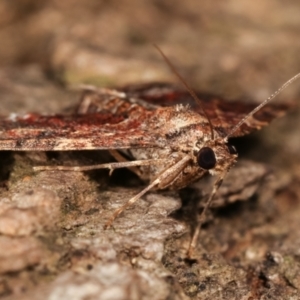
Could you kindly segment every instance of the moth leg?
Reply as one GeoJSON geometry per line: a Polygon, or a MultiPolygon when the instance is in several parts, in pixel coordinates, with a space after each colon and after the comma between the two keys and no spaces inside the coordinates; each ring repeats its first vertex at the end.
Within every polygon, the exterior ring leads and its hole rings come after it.
{"type": "MultiPolygon", "coordinates": [[[[128,162],[128,161],[121,153],[116,150],[109,150],[109,152],[111,155],[112,156],[119,162],[128,162]]],[[[134,173],[139,177],[141,178],[142,176],[140,169],[136,167],[128,167],[128,169],[134,173]]],[[[111,174],[113,170],[111,170],[110,176],[111,174]]]]}
{"type": "Polygon", "coordinates": [[[154,163],[160,163],[165,162],[165,159],[149,159],[147,160],[137,160],[133,161],[117,162],[101,164],[98,164],[86,166],[37,166],[33,167],[34,171],[51,171],[55,170],[60,171],[76,171],[80,172],[93,170],[98,169],[108,169],[111,171],[115,170],[113,169],[124,168],[129,168],[137,166],[146,166],[150,165],[154,163]]]}
{"type": "Polygon", "coordinates": [[[194,250],[197,244],[198,239],[201,231],[202,226],[205,221],[206,217],[206,213],[209,208],[218,189],[222,183],[224,178],[228,171],[227,171],[221,175],[215,182],[213,186],[213,189],[206,203],[205,204],[203,209],[198,220],[197,225],[190,243],[187,254],[188,257],[191,258],[194,250]]]}
{"type": "Polygon", "coordinates": [[[164,187],[169,183],[176,179],[180,174],[182,171],[186,166],[190,160],[190,156],[186,156],[172,166],[168,168],[162,173],[151,183],[144,189],[139,193],[130,199],[122,206],[116,210],[115,211],[106,223],[105,222],[104,229],[105,229],[109,228],[117,217],[126,209],[132,205],[151,189],[156,186],[158,187],[162,186],[164,187]]]}

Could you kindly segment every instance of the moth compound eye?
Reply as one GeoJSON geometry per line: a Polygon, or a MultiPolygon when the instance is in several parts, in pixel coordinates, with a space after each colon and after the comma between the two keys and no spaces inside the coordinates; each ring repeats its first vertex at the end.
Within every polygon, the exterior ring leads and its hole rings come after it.
{"type": "Polygon", "coordinates": [[[197,155],[197,162],[199,166],[203,169],[208,170],[214,168],[216,164],[216,159],[214,151],[211,148],[207,147],[202,147],[204,148],[200,149],[197,155]]]}
{"type": "Polygon", "coordinates": [[[227,144],[228,150],[230,154],[235,155],[237,154],[237,150],[236,149],[233,145],[227,144]]]}

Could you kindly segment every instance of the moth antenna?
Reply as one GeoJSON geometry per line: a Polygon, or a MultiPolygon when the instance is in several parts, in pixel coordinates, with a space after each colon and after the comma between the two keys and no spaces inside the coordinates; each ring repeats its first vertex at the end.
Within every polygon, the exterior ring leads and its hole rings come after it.
{"type": "Polygon", "coordinates": [[[266,99],[259,105],[255,108],[248,114],[235,125],[230,131],[225,138],[225,140],[229,137],[233,135],[241,126],[241,125],[245,123],[247,119],[248,119],[252,116],[263,107],[273,99],[286,88],[296,80],[300,77],[300,73],[298,73],[286,82],[276,91],[270,96],[266,99]]]}
{"type": "Polygon", "coordinates": [[[187,83],[184,79],[178,72],[174,66],[171,62],[163,52],[158,46],[159,45],[154,44],[154,46],[159,52],[162,56],[165,61],[172,71],[177,77],[182,84],[183,84],[185,88],[192,97],[201,108],[205,116],[209,123],[211,134],[211,139],[214,140],[214,128],[212,123],[205,110],[201,101],[193,90],[187,83]]]}

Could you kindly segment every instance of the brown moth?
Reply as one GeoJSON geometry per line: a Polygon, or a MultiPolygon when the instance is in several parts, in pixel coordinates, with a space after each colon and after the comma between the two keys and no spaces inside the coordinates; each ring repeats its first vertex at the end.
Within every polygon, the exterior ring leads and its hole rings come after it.
{"type": "MultiPolygon", "coordinates": [[[[37,171],[53,170],[68,171],[85,171],[102,168],[113,170],[119,168],[128,168],[145,180],[149,181],[149,185],[114,212],[110,219],[106,222],[105,228],[110,227],[114,219],[151,189],[180,189],[199,179],[208,173],[217,177],[210,196],[200,216],[201,224],[217,190],[226,174],[236,161],[238,152],[227,142],[230,137],[241,136],[267,125],[273,118],[283,114],[287,107],[278,105],[265,107],[268,102],[299,77],[300,73],[289,80],[271,96],[256,107],[248,104],[229,103],[214,96],[196,94],[185,82],[159,48],[158,48],[167,63],[186,88],[187,92],[177,89],[170,85],[156,84],[128,87],[120,90],[102,89],[87,87],[76,114],[67,116],[60,115],[48,116],[29,114],[22,117],[12,115],[7,118],[0,119],[0,150],[29,151],[104,150],[108,150],[118,162],[88,166],[38,166],[33,168],[37,171]],[[181,102],[190,104],[184,106],[181,102]]],[[[192,240],[189,251],[189,256],[196,244],[201,226],[198,226],[192,240]]]]}

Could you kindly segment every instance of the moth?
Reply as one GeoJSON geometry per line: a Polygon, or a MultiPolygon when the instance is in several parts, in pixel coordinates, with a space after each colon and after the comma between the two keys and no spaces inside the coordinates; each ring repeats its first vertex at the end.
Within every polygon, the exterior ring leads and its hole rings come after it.
{"type": "MultiPolygon", "coordinates": [[[[185,86],[185,90],[170,84],[157,83],[128,86],[120,89],[109,89],[86,87],[83,93],[82,99],[75,113],[70,115],[49,115],[27,114],[23,116],[12,115],[0,119],[0,150],[23,151],[59,151],[82,150],[108,150],[117,161],[105,164],[86,166],[37,166],[33,168],[37,171],[53,170],[60,171],[86,171],[105,167],[111,171],[118,168],[128,168],[149,184],[140,192],[115,211],[104,227],[111,226],[115,218],[151,189],[180,189],[201,178],[207,173],[217,177],[209,198],[200,216],[200,224],[212,200],[225,175],[237,160],[237,152],[228,140],[232,137],[243,136],[268,124],[274,118],[282,115],[288,109],[286,105],[265,106],[269,101],[300,76],[299,72],[272,95],[258,106],[236,102],[228,102],[218,97],[194,92],[179,75],[165,55],[161,52],[166,61],[185,86]]],[[[190,250],[195,246],[201,226],[198,226],[192,240],[190,250]]]]}

